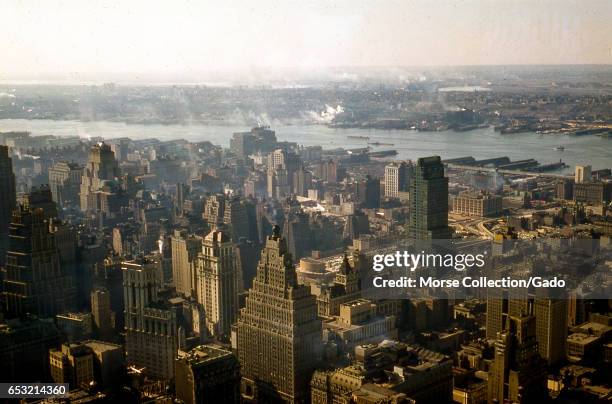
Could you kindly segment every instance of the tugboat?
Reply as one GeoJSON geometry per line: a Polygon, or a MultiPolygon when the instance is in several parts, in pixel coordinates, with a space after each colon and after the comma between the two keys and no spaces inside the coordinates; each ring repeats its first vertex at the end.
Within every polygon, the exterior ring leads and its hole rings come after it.
{"type": "Polygon", "coordinates": [[[565,149],[565,147],[563,146],[558,146],[554,148],[554,150],[559,151],[564,151],[565,149]]]}

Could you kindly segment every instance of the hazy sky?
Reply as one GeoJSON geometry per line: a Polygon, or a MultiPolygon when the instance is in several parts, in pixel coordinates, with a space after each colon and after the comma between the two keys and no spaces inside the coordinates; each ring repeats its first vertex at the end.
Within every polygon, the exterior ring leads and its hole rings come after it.
{"type": "Polygon", "coordinates": [[[612,64],[612,0],[377,0],[339,0],[301,1],[249,0],[239,1],[173,0],[169,1],[141,0],[104,1],[84,0],[0,0],[0,79],[21,78],[40,78],[52,75],[96,74],[100,73],[186,75],[195,72],[248,69],[254,67],[279,67],[384,66],[501,64],[612,64]]]}

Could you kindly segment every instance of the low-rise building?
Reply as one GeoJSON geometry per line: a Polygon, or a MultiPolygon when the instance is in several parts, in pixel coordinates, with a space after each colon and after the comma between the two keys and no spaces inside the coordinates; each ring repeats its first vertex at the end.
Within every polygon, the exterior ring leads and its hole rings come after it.
{"type": "Polygon", "coordinates": [[[495,217],[500,215],[503,211],[502,204],[502,197],[497,195],[481,192],[464,191],[452,199],[452,209],[453,213],[471,216],[482,217],[495,217]]]}

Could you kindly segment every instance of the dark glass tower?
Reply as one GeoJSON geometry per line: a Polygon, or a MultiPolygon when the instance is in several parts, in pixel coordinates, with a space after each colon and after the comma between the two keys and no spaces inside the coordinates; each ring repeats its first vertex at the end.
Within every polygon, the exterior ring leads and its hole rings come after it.
{"type": "Polygon", "coordinates": [[[444,175],[444,167],[439,156],[419,158],[409,180],[410,200],[410,213],[408,234],[411,239],[429,240],[434,239],[448,239],[452,236],[448,224],[448,179],[444,175]]]}

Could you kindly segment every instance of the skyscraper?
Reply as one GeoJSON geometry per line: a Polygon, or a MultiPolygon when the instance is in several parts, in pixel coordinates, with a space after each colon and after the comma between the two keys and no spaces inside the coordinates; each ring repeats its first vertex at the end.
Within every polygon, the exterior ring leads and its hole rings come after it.
{"type": "Polygon", "coordinates": [[[48,173],[49,179],[49,185],[53,198],[53,200],[61,206],[65,206],[79,203],[79,191],[82,179],[83,167],[76,163],[70,162],[60,161],[50,168],[48,173]]]}
{"type": "Polygon", "coordinates": [[[307,286],[298,285],[296,272],[284,241],[280,236],[280,230],[276,225],[272,236],[268,237],[260,260],[256,276],[237,324],[237,345],[243,379],[241,389],[243,396],[263,402],[271,402],[282,401],[290,403],[307,402],[309,393],[309,381],[318,361],[318,351],[321,347],[321,323],[317,316],[317,308],[315,299],[307,286]]]}
{"type": "Polygon", "coordinates": [[[196,262],[197,256],[202,247],[202,238],[194,236],[189,236],[186,231],[175,230],[174,234],[171,238],[172,262],[172,266],[173,282],[177,292],[187,297],[195,295],[196,287],[196,262]]]}
{"type": "Polygon", "coordinates": [[[380,181],[378,178],[374,178],[368,175],[364,182],[364,198],[362,206],[365,208],[375,209],[380,207],[380,181]]]}
{"type": "Polygon", "coordinates": [[[114,180],[120,176],[118,165],[113,152],[108,144],[100,143],[93,146],[90,150],[88,162],[85,168],[81,179],[80,196],[80,205],[82,211],[95,211],[100,209],[99,192],[103,186],[105,181],[114,180]]]}
{"type": "Polygon", "coordinates": [[[568,320],[567,311],[567,299],[553,299],[546,297],[536,296],[534,306],[536,321],[536,335],[540,355],[548,362],[548,365],[557,365],[565,359],[566,351],[567,327],[568,320]]]}
{"type": "Polygon", "coordinates": [[[292,190],[295,195],[300,196],[307,196],[308,191],[311,187],[312,183],[312,176],[311,172],[306,170],[302,165],[293,175],[293,188],[292,190]]]}
{"type": "Polygon", "coordinates": [[[536,320],[533,316],[507,317],[508,324],[505,331],[498,333],[494,349],[494,360],[490,367],[488,381],[489,385],[488,394],[488,402],[506,402],[527,403],[538,402],[547,398],[546,381],[546,369],[545,362],[538,353],[538,344],[536,338],[536,320]]]}
{"type": "Polygon", "coordinates": [[[249,220],[246,209],[245,202],[240,196],[235,196],[230,198],[226,203],[223,221],[228,227],[230,232],[230,239],[237,243],[241,238],[249,238],[249,220]]]}
{"type": "Polygon", "coordinates": [[[143,257],[130,261],[122,262],[124,293],[127,361],[129,365],[145,368],[145,374],[156,379],[172,379],[174,375],[174,361],[178,347],[176,312],[157,295],[162,283],[161,271],[158,263],[143,257]]]}
{"type": "Polygon", "coordinates": [[[82,344],[62,344],[61,349],[51,349],[49,352],[49,358],[51,377],[55,383],[66,383],[70,384],[71,388],[84,388],[89,387],[89,384],[94,381],[94,356],[91,348],[82,344]]]}
{"type": "Polygon", "coordinates": [[[395,161],[385,166],[384,182],[385,182],[384,196],[388,198],[399,198],[399,193],[408,191],[409,170],[410,166],[405,162],[396,163],[395,161]]]}
{"type": "Polygon", "coordinates": [[[12,167],[12,160],[9,156],[9,148],[0,144],[0,265],[4,265],[6,257],[6,252],[8,247],[9,233],[9,225],[12,213],[16,206],[16,199],[15,178],[12,167]]]}
{"type": "Polygon", "coordinates": [[[94,324],[98,335],[103,338],[108,338],[112,333],[113,326],[112,321],[111,299],[109,291],[105,288],[97,288],[91,292],[91,310],[94,324]]]}
{"type": "Polygon", "coordinates": [[[53,317],[57,314],[73,309],[76,291],[73,277],[66,268],[60,265],[60,254],[56,244],[55,234],[50,231],[50,226],[42,208],[33,209],[22,205],[13,212],[10,228],[9,243],[6,265],[6,276],[4,280],[4,301],[6,305],[6,310],[9,317],[23,316],[27,313],[35,314],[41,317],[53,317]]]}
{"type": "Polygon", "coordinates": [[[584,183],[586,182],[590,182],[592,179],[592,169],[590,165],[584,166],[577,165],[575,168],[575,176],[574,180],[576,184],[584,183]]]}
{"type": "Polygon", "coordinates": [[[448,224],[448,179],[444,175],[444,167],[439,156],[432,156],[424,158],[419,158],[417,163],[413,170],[409,180],[410,204],[410,212],[408,232],[409,237],[413,239],[448,239],[452,236],[448,224]]]}
{"type": "Polygon", "coordinates": [[[207,223],[210,228],[223,221],[225,209],[225,195],[221,194],[217,194],[209,197],[206,201],[202,215],[203,218],[207,223]]]}
{"type": "Polygon", "coordinates": [[[204,308],[206,323],[209,333],[218,337],[229,336],[231,325],[235,322],[238,312],[238,295],[241,281],[236,268],[235,248],[227,234],[219,230],[212,230],[204,239],[201,252],[198,257],[197,269],[198,295],[198,301],[204,308]]]}

